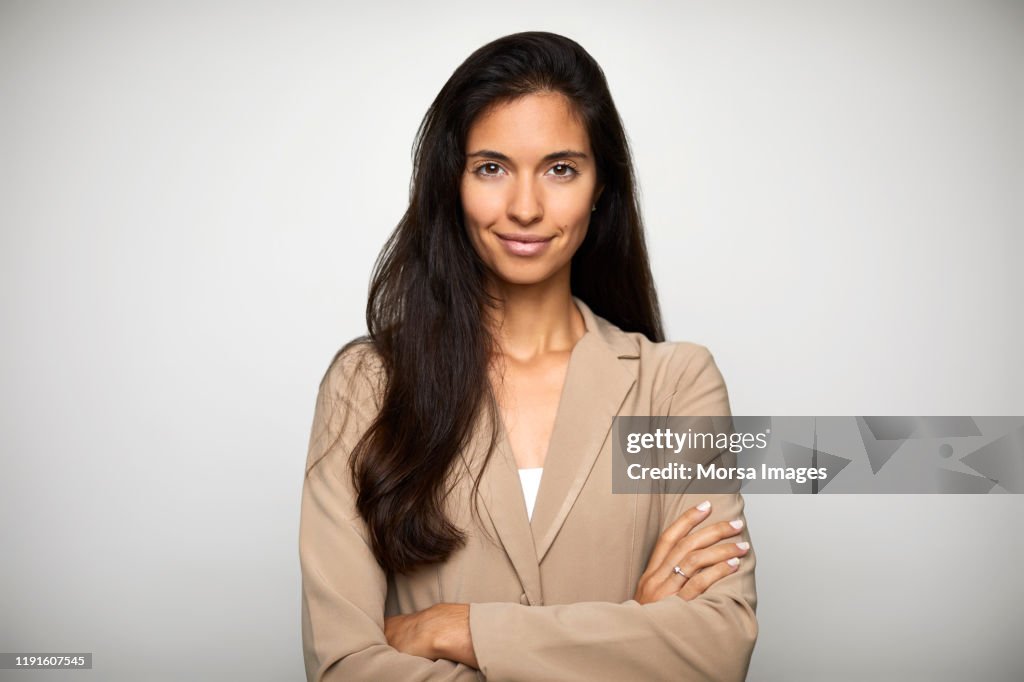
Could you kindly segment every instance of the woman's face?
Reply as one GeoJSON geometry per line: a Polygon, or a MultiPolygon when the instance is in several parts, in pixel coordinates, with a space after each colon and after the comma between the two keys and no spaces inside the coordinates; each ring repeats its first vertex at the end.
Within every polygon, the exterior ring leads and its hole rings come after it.
{"type": "Polygon", "coordinates": [[[532,94],[488,110],[475,121],[468,133],[466,166],[461,181],[461,197],[465,222],[473,247],[499,283],[525,285],[546,282],[557,276],[568,280],[571,259],[586,235],[592,208],[601,192],[597,185],[597,170],[585,128],[573,117],[565,96],[555,93],[532,94]]]}

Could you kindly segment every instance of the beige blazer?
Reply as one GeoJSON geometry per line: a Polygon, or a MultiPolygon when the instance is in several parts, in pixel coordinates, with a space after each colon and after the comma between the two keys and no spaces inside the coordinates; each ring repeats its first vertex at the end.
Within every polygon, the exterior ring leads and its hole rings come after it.
{"type": "MultiPolygon", "coordinates": [[[[481,425],[462,457],[463,477],[449,501],[448,515],[468,533],[466,545],[444,562],[396,577],[385,574],[372,556],[364,523],[357,513],[346,458],[379,406],[379,365],[369,351],[347,352],[331,366],[317,398],[302,494],[299,549],[302,580],[302,635],[308,680],[526,680],[740,680],[745,677],[757,634],[753,546],[736,572],[715,583],[702,597],[688,602],[674,595],[644,606],[631,599],[659,534],[684,510],[710,498],[713,510],[703,525],[744,517],[740,494],[612,495],[611,424],[615,415],[729,415],[728,397],[723,379],[707,349],[693,343],[651,343],[641,334],[623,332],[575,298],[588,330],[573,349],[531,523],[516,467],[503,433],[481,481],[481,530],[471,517],[469,492],[489,433],[481,425]],[[404,654],[388,646],[382,627],[385,616],[418,611],[440,602],[470,603],[470,631],[480,670],[444,659],[436,661],[404,654]]],[[[750,539],[747,528],[728,542],[750,539]]]]}

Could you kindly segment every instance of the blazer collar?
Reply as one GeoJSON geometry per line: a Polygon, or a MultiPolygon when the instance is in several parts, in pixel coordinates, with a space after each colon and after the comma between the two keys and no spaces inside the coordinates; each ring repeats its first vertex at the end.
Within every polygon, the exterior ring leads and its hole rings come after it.
{"type": "Polygon", "coordinates": [[[596,340],[603,345],[608,352],[613,354],[620,359],[639,359],[639,343],[634,335],[627,334],[607,320],[597,315],[580,299],[573,296],[574,301],[583,316],[587,332],[579,342],[583,342],[592,330],[598,338],[596,340]]]}
{"type": "MultiPolygon", "coordinates": [[[[611,430],[612,421],[636,379],[639,345],[636,339],[597,315],[582,301],[574,296],[574,300],[583,317],[586,331],[572,350],[531,522],[527,517],[524,498],[515,460],[503,429],[498,435],[496,448],[481,479],[480,490],[483,504],[518,575],[531,604],[542,603],[539,567],[578,497],[611,430]]],[[[473,475],[477,474],[490,434],[489,426],[479,430],[471,450],[476,464],[465,463],[473,475]]]]}

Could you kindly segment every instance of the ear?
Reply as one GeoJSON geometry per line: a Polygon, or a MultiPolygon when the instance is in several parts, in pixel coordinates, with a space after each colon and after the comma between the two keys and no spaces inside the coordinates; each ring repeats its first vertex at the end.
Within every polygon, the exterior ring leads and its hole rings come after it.
{"type": "Polygon", "coordinates": [[[595,206],[597,202],[604,189],[604,184],[601,184],[596,190],[591,204],[595,206]]]}

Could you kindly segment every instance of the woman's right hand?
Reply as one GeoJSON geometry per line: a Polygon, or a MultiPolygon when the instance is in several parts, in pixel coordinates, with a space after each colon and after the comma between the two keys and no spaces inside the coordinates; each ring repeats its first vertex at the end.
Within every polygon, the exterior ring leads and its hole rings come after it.
{"type": "Polygon", "coordinates": [[[715,544],[725,538],[737,535],[742,531],[743,521],[739,519],[717,523],[695,532],[690,532],[705,519],[710,511],[711,503],[706,501],[682,513],[660,536],[637,586],[634,600],[642,604],[651,603],[674,594],[687,601],[698,597],[715,582],[737,570],[741,556],[749,552],[749,542],[715,544]],[[684,575],[679,575],[675,570],[677,566],[684,575]]]}

